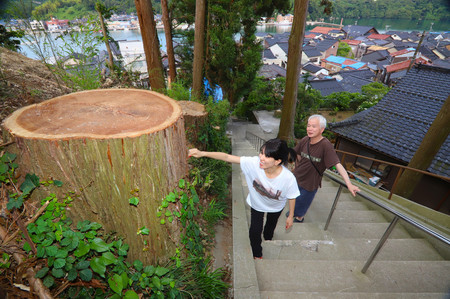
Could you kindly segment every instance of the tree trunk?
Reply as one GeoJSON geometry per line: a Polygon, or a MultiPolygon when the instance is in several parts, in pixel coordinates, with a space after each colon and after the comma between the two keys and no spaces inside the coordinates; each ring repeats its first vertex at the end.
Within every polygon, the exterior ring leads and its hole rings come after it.
{"type": "Polygon", "coordinates": [[[161,94],[150,91],[130,89],[107,89],[86,91],[70,94],[19,109],[5,120],[4,125],[6,130],[15,141],[16,150],[22,171],[35,173],[41,180],[55,179],[63,181],[62,193],[75,191],[73,205],[68,212],[70,217],[76,222],[84,219],[101,223],[107,232],[117,232],[130,246],[129,259],[139,259],[145,263],[153,263],[169,258],[174,252],[176,240],[170,239],[168,231],[176,228],[169,224],[161,225],[156,213],[162,199],[177,186],[177,182],[187,174],[187,149],[185,139],[184,123],[180,106],[173,100],[161,94]],[[140,199],[138,206],[129,205],[129,198],[136,196],[140,199]],[[143,226],[151,230],[149,235],[136,234],[143,226]]]}
{"type": "Polygon", "coordinates": [[[194,52],[193,69],[193,82],[192,93],[195,98],[200,99],[202,93],[203,71],[203,58],[204,46],[205,26],[206,0],[196,0],[195,30],[194,52]]]}
{"type": "Polygon", "coordinates": [[[98,13],[102,30],[102,33],[105,40],[105,45],[109,56],[109,60],[110,74],[113,75],[114,73],[114,62],[112,53],[111,48],[109,43],[109,39],[107,33],[106,28],[101,10],[96,6],[96,9],[98,13]]]}
{"type": "Polygon", "coordinates": [[[135,0],[136,9],[140,27],[146,59],[150,85],[153,91],[163,91],[165,88],[165,84],[163,67],[161,59],[159,39],[157,35],[156,24],[154,18],[151,0],[135,0]]]}
{"type": "Polygon", "coordinates": [[[204,105],[194,101],[178,101],[178,103],[181,107],[183,115],[185,127],[186,135],[187,139],[190,144],[188,146],[189,148],[194,147],[204,150],[206,145],[202,142],[199,137],[199,133],[202,127],[205,123],[207,121],[208,115],[204,105]]]}
{"type": "Polygon", "coordinates": [[[164,26],[164,30],[166,39],[166,44],[167,52],[169,67],[169,89],[171,83],[176,81],[176,68],[172,36],[172,26],[171,19],[169,15],[168,5],[167,0],[161,0],[162,18],[164,26]]]}
{"type": "Polygon", "coordinates": [[[295,0],[294,5],[294,17],[288,45],[289,46],[288,53],[285,93],[283,99],[282,113],[280,123],[278,138],[288,141],[294,139],[294,126],[296,105],[298,89],[298,81],[301,68],[301,62],[302,46],[307,12],[308,4],[308,0],[295,0]]]}
{"type": "MultiPolygon", "coordinates": [[[[424,137],[419,147],[410,161],[408,165],[409,167],[425,171],[430,165],[440,148],[447,138],[450,132],[450,95],[444,103],[436,117],[424,137]]],[[[405,170],[401,176],[395,188],[395,193],[405,198],[409,198],[413,192],[417,184],[424,175],[410,170],[405,170]]]]}

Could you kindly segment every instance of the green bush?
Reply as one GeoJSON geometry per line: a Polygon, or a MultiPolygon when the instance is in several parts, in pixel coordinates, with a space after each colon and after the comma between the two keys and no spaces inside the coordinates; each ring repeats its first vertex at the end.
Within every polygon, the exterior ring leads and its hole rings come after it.
{"type": "Polygon", "coordinates": [[[239,117],[245,118],[250,120],[254,119],[253,111],[263,110],[267,110],[272,111],[272,110],[281,109],[282,99],[285,83],[285,78],[278,78],[272,81],[268,81],[261,77],[257,77],[254,82],[254,85],[252,89],[247,98],[237,104],[234,110],[234,114],[239,117]]]}

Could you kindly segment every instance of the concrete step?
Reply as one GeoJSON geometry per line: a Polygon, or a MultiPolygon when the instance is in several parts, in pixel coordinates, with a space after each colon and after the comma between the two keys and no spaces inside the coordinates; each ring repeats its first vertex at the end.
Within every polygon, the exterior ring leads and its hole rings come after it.
{"type": "MultiPolygon", "coordinates": [[[[324,227],[325,223],[295,223],[287,232],[285,229],[284,220],[280,219],[274,233],[274,240],[332,240],[336,238],[353,238],[376,239],[380,239],[390,223],[333,223],[333,221],[325,232],[324,227]]],[[[400,225],[397,225],[392,232],[389,238],[396,239],[401,239],[410,238],[410,234],[400,225]]]]}
{"type": "Polygon", "coordinates": [[[450,261],[374,261],[365,274],[360,272],[365,262],[359,261],[304,261],[263,259],[255,261],[258,283],[260,291],[305,292],[363,293],[361,292],[373,293],[447,293],[450,286],[450,261]]]}
{"type": "MultiPolygon", "coordinates": [[[[293,260],[348,260],[367,261],[378,243],[380,239],[335,239],[331,240],[285,240],[263,241],[263,251],[264,259],[293,260]]],[[[421,261],[444,260],[429,243],[424,239],[388,239],[376,257],[376,261],[421,261]]]]}
{"type": "MultiPolygon", "coordinates": [[[[356,213],[355,210],[337,209],[334,212],[330,223],[352,222],[353,223],[386,223],[388,220],[380,213],[376,211],[366,210],[358,210],[356,213]]],[[[304,223],[313,222],[321,222],[325,223],[327,219],[331,209],[322,209],[310,208],[304,218],[304,223]]],[[[282,215],[278,221],[284,221],[286,218],[284,211],[282,215]]],[[[284,210],[287,211],[287,209],[284,210]]]]}
{"type": "Polygon", "coordinates": [[[448,293],[374,293],[347,293],[325,292],[284,292],[266,291],[262,291],[260,298],[263,299],[285,298],[296,299],[318,299],[316,298],[325,299],[441,299],[448,298],[448,293]]]}
{"type": "MultiPolygon", "coordinates": [[[[339,201],[336,206],[336,210],[341,210],[339,209],[348,210],[359,210],[357,211],[366,210],[370,210],[367,205],[363,202],[362,201],[350,200],[345,200],[343,201],[339,201]]],[[[330,210],[332,206],[334,198],[333,200],[328,200],[330,199],[324,200],[319,196],[317,195],[314,199],[310,206],[309,210],[314,209],[326,209],[330,210]]]]}

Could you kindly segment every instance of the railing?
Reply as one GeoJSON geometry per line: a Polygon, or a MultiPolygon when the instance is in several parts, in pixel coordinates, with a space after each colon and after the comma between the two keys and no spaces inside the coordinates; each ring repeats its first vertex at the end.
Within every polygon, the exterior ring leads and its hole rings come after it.
{"type": "Polygon", "coordinates": [[[261,147],[266,141],[258,136],[248,131],[246,131],[246,138],[255,148],[259,153],[259,151],[261,147]]]}
{"type": "MultiPolygon", "coordinates": [[[[357,195],[373,203],[394,215],[394,217],[389,226],[385,232],[374,250],[361,271],[364,274],[382,247],[397,223],[399,219],[401,219],[419,229],[441,241],[450,246],[450,239],[436,231],[429,228],[420,223],[408,216],[381,202],[362,192],[358,192],[357,195]]],[[[334,201],[325,225],[324,230],[327,230],[341,193],[343,186],[347,186],[343,180],[338,179],[326,172],[325,171],[324,176],[326,176],[330,179],[339,184],[339,188],[334,201]]]]}
{"type": "MultiPolygon", "coordinates": [[[[450,245],[450,239],[438,232],[420,223],[409,216],[402,213],[372,197],[362,192],[358,192],[357,195],[373,203],[394,215],[393,219],[381,238],[374,250],[362,269],[361,272],[365,273],[383,246],[398,222],[401,219],[422,231],[434,237],[445,244],[450,245]]],[[[327,230],[332,217],[337,205],[341,193],[344,186],[346,187],[345,183],[342,179],[338,179],[325,171],[324,176],[339,184],[339,187],[325,225],[324,230],[327,230]]],[[[264,139],[254,134],[247,131],[246,134],[246,139],[259,151],[260,148],[265,141],[264,139]]],[[[401,166],[405,168],[414,169],[397,164],[389,163],[396,166],[401,166]]],[[[370,158],[363,156],[360,157],[371,159],[370,158]]],[[[388,163],[384,161],[380,161],[384,163],[388,163]]]]}
{"type": "Polygon", "coordinates": [[[418,173],[437,178],[447,181],[447,182],[450,181],[450,178],[421,170],[402,165],[389,162],[372,158],[361,155],[356,154],[340,150],[335,151],[342,154],[341,164],[345,165],[344,164],[344,160],[345,162],[346,155],[363,158],[371,161],[376,162],[382,163],[388,165],[399,168],[399,170],[392,186],[388,198],[390,200],[395,190],[396,186],[397,183],[404,170],[410,170],[418,173]]]}

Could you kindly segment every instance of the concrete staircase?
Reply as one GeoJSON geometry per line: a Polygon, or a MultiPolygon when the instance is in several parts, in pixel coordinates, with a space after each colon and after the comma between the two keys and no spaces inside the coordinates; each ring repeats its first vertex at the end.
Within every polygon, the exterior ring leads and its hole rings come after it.
{"type": "MultiPolygon", "coordinates": [[[[354,198],[344,188],[328,229],[324,231],[326,221],[338,189],[338,185],[325,177],[322,184],[305,218],[305,223],[295,223],[292,229],[285,231],[285,210],[281,215],[272,241],[263,241],[263,260],[253,260],[248,235],[250,213],[245,201],[248,191],[245,180],[238,165],[233,165],[233,254],[234,298],[387,298],[450,298],[450,248],[445,246],[438,251],[427,239],[413,236],[401,221],[397,225],[387,241],[364,275],[361,270],[393,218],[377,207],[358,197],[354,198]]],[[[245,131],[249,130],[266,140],[275,136],[259,131],[257,126],[244,123],[231,123],[233,154],[255,156],[257,152],[249,142],[245,140],[245,131]]]]}

